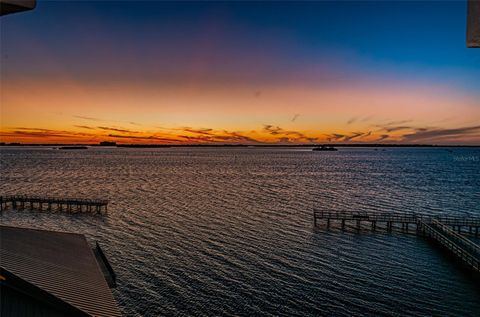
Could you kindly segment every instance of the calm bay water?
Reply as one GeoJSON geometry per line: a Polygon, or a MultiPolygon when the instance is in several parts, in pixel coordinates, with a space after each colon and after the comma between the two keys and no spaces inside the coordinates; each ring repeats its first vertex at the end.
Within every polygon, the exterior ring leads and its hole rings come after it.
{"type": "Polygon", "coordinates": [[[428,148],[375,150],[371,148],[342,148],[337,152],[313,152],[305,149],[209,148],[124,149],[92,148],[81,151],[65,151],[48,148],[10,148],[2,147],[0,193],[109,198],[110,202],[108,217],[25,211],[6,211],[1,217],[2,224],[84,233],[92,242],[98,240],[106,252],[118,276],[118,285],[113,293],[126,316],[188,315],[295,316],[317,315],[480,316],[480,287],[477,280],[471,280],[457,264],[428,242],[412,234],[377,232],[317,228],[313,228],[312,209],[365,211],[418,212],[433,214],[480,214],[480,148],[428,148]]]}

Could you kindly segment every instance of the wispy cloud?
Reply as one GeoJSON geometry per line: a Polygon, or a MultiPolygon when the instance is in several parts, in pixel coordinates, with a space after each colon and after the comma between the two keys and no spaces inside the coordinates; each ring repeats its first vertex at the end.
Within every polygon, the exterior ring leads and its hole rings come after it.
{"type": "Polygon", "coordinates": [[[399,120],[395,121],[390,121],[385,123],[375,124],[373,126],[378,128],[380,132],[383,131],[390,133],[393,132],[407,130],[413,130],[418,129],[411,125],[405,125],[408,123],[412,122],[412,120],[399,120]]]}
{"type": "Polygon", "coordinates": [[[435,140],[441,138],[456,138],[469,135],[480,136],[480,125],[475,126],[471,126],[458,128],[448,129],[419,129],[413,133],[403,135],[401,140],[405,141],[410,142],[435,140]]]}
{"type": "Polygon", "coordinates": [[[343,134],[334,133],[332,134],[328,134],[326,135],[327,141],[331,142],[332,141],[339,141],[345,137],[345,135],[343,134]]]}
{"type": "Polygon", "coordinates": [[[2,131],[1,135],[5,137],[33,138],[38,139],[61,138],[81,138],[90,137],[94,136],[94,134],[78,132],[67,131],[63,130],[58,130],[39,128],[34,128],[16,127],[9,131],[2,131]]]}
{"type": "Polygon", "coordinates": [[[347,125],[354,124],[352,123],[359,122],[366,122],[370,120],[373,116],[356,116],[351,118],[347,121],[347,125]]]}
{"type": "Polygon", "coordinates": [[[85,129],[87,129],[94,130],[95,128],[93,127],[81,125],[74,125],[74,127],[85,129]]]}
{"type": "Polygon", "coordinates": [[[357,117],[353,117],[347,121],[347,125],[348,125],[352,124],[358,120],[358,118],[357,117]]]}
{"type": "Polygon", "coordinates": [[[86,116],[74,115],[73,117],[86,120],[93,121],[102,121],[102,120],[98,118],[90,117],[86,116]]]}
{"type": "Polygon", "coordinates": [[[111,131],[119,132],[124,133],[138,133],[140,132],[130,130],[128,129],[118,128],[112,127],[98,126],[97,128],[102,130],[111,131]]]}
{"type": "Polygon", "coordinates": [[[265,126],[264,124],[263,132],[265,132],[269,134],[274,136],[278,136],[277,140],[280,142],[284,142],[288,139],[289,142],[300,142],[304,141],[313,142],[319,139],[316,137],[310,137],[301,132],[298,131],[286,130],[278,126],[275,126],[267,124],[265,126]]]}
{"type": "Polygon", "coordinates": [[[220,140],[224,142],[237,142],[256,143],[262,143],[262,142],[258,140],[248,136],[246,136],[238,132],[232,132],[224,131],[224,135],[216,135],[215,138],[216,140],[220,140]]]}
{"type": "Polygon", "coordinates": [[[379,138],[375,140],[376,142],[385,140],[385,139],[389,138],[389,135],[387,134],[382,134],[379,138]]]}
{"type": "Polygon", "coordinates": [[[214,143],[238,143],[259,144],[264,142],[256,139],[242,134],[238,132],[221,131],[217,131],[217,132],[209,134],[199,134],[194,136],[184,135],[178,136],[185,140],[191,142],[214,143]]]}
{"type": "Polygon", "coordinates": [[[362,132],[355,132],[352,134],[344,137],[343,141],[350,141],[359,137],[363,136],[365,134],[362,132]]]}
{"type": "Polygon", "coordinates": [[[178,139],[172,138],[161,137],[152,135],[150,136],[141,136],[127,135],[109,134],[108,136],[113,138],[128,139],[136,140],[149,141],[159,141],[172,143],[174,142],[178,142],[178,139]]]}
{"type": "Polygon", "coordinates": [[[383,126],[379,126],[379,127],[381,131],[392,132],[406,130],[410,130],[415,129],[414,127],[410,126],[393,126],[387,127],[383,126]]]}
{"type": "Polygon", "coordinates": [[[391,121],[384,124],[385,126],[400,125],[411,122],[413,121],[410,119],[407,120],[391,121]]]}
{"type": "Polygon", "coordinates": [[[183,130],[183,131],[195,134],[211,135],[213,130],[214,129],[208,128],[202,128],[196,129],[189,127],[185,127],[181,129],[183,130]]]}

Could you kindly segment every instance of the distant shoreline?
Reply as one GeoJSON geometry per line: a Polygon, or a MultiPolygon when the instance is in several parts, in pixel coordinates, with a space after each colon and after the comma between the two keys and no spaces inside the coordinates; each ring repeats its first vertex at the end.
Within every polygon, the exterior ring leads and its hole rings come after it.
{"type": "Polygon", "coordinates": [[[53,147],[78,146],[98,147],[105,148],[111,148],[115,147],[120,148],[164,148],[187,147],[191,147],[195,148],[200,147],[205,147],[226,148],[224,147],[235,148],[251,147],[260,148],[296,148],[315,147],[325,145],[336,147],[381,147],[406,148],[413,147],[417,148],[422,147],[452,147],[457,148],[461,147],[468,148],[479,148],[480,145],[444,145],[422,144],[376,144],[372,143],[362,144],[343,144],[331,143],[321,144],[323,143],[315,144],[236,144],[126,144],[106,145],[80,143],[76,144],[38,144],[16,143],[1,143],[0,146],[5,147],[21,147],[25,146],[34,147],[38,146],[53,147]]]}

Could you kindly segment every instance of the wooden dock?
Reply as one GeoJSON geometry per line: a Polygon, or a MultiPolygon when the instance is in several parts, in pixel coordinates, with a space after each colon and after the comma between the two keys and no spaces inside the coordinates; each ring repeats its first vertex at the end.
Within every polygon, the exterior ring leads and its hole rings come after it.
{"type": "Polygon", "coordinates": [[[480,273],[480,246],[465,237],[462,233],[467,233],[479,237],[480,217],[446,216],[433,216],[410,213],[404,213],[342,212],[332,212],[314,211],[314,226],[317,227],[322,220],[328,228],[335,223],[339,223],[344,230],[347,224],[354,224],[356,229],[360,230],[362,223],[366,223],[370,226],[372,230],[376,230],[378,224],[384,224],[386,230],[390,232],[394,228],[400,228],[407,233],[412,226],[416,233],[439,244],[475,271],[480,273]]]}
{"type": "Polygon", "coordinates": [[[47,197],[23,195],[4,195],[0,197],[0,212],[7,209],[26,210],[24,209],[44,211],[42,210],[55,211],[63,211],[71,213],[87,213],[106,214],[107,210],[108,200],[85,199],[77,198],[69,198],[47,197]]]}
{"type": "Polygon", "coordinates": [[[452,229],[448,226],[435,219],[431,223],[419,222],[419,233],[428,238],[438,243],[447,249],[463,262],[469,266],[475,271],[480,272],[480,246],[452,229]]]}

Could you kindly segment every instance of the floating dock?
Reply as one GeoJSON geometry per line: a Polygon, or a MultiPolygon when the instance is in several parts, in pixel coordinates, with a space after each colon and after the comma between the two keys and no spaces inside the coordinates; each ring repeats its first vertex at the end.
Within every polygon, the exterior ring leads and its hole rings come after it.
{"type": "Polygon", "coordinates": [[[480,273],[480,246],[464,236],[462,233],[467,233],[479,237],[480,217],[448,216],[430,216],[411,213],[404,213],[342,212],[332,212],[314,211],[314,226],[317,227],[322,220],[329,228],[334,222],[340,224],[343,230],[347,223],[353,223],[356,229],[360,230],[362,223],[366,223],[370,226],[372,230],[376,230],[378,224],[384,224],[387,231],[391,231],[395,228],[400,228],[407,233],[412,226],[417,234],[435,242],[442,246],[468,266],[475,271],[480,273]]]}
{"type": "Polygon", "coordinates": [[[54,210],[59,211],[64,211],[72,213],[89,213],[106,214],[107,210],[108,200],[92,199],[70,198],[46,197],[41,196],[19,195],[4,195],[0,197],[0,212],[9,208],[14,209],[25,210],[25,209],[42,211],[46,210],[50,211],[54,210]]]}

